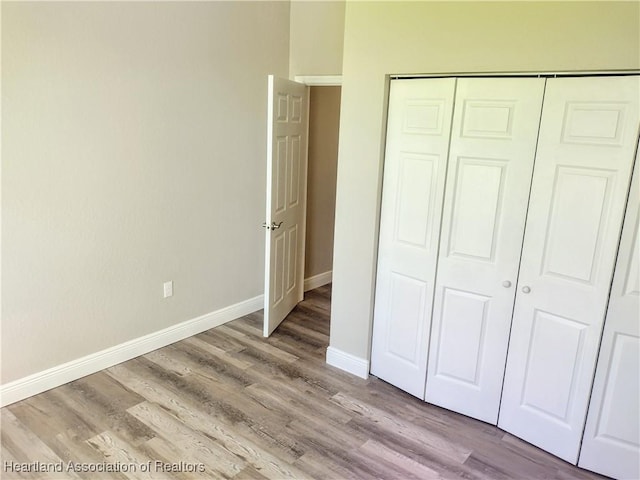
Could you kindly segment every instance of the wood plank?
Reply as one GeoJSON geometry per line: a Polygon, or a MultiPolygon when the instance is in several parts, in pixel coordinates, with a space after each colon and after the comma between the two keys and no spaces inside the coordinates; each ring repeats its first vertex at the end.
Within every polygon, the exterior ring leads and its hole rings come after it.
{"type": "Polygon", "coordinates": [[[12,469],[7,467],[7,464],[17,464],[22,463],[13,454],[2,445],[0,448],[0,460],[2,467],[2,473],[0,476],[0,478],[7,479],[34,479],[39,478],[35,472],[17,472],[12,469]]]}
{"type": "Polygon", "coordinates": [[[210,355],[219,359],[242,370],[245,370],[253,365],[253,363],[236,359],[226,351],[197,338],[193,337],[184,340],[184,343],[204,351],[210,355]]]}
{"type": "Polygon", "coordinates": [[[231,452],[226,449],[211,438],[202,434],[199,430],[191,428],[181,421],[174,417],[170,413],[156,405],[148,402],[142,402],[127,411],[154,430],[161,438],[171,442],[176,454],[180,458],[191,457],[196,463],[216,468],[210,473],[228,478],[237,475],[246,463],[240,460],[231,452]]]}
{"type": "Polygon", "coordinates": [[[314,411],[316,417],[329,419],[336,422],[346,423],[352,418],[351,414],[335,408],[334,404],[330,400],[330,396],[319,394],[309,388],[300,388],[296,385],[295,387],[288,383],[274,380],[273,383],[265,384],[253,384],[245,389],[245,393],[263,398],[268,404],[271,409],[281,409],[287,412],[293,411],[295,417],[302,417],[307,416],[310,411],[314,411]]]}
{"type": "Polygon", "coordinates": [[[153,469],[145,470],[145,465],[151,465],[154,461],[139,451],[132,445],[120,438],[114,433],[106,430],[85,442],[97,451],[102,453],[105,459],[104,465],[113,468],[128,479],[143,480],[149,480],[158,479],[162,480],[176,478],[167,473],[153,469]]]}
{"type": "Polygon", "coordinates": [[[410,479],[421,480],[426,478],[436,480],[446,478],[438,472],[406,456],[401,453],[374,440],[367,440],[358,450],[358,454],[364,459],[374,459],[377,463],[377,470],[381,472],[384,478],[398,477],[405,479],[410,479]]]}
{"type": "Polygon", "coordinates": [[[295,362],[299,357],[282,351],[263,340],[258,340],[249,335],[246,334],[233,327],[233,321],[232,323],[217,327],[218,330],[238,340],[246,346],[263,352],[267,354],[289,363],[295,362]]]}
{"type": "Polygon", "coordinates": [[[110,430],[129,443],[136,445],[153,437],[152,432],[143,424],[139,422],[126,412],[129,402],[120,405],[115,397],[112,404],[109,394],[110,390],[104,391],[94,388],[90,382],[83,379],[59,387],[56,392],[60,397],[69,411],[73,411],[77,417],[82,419],[85,423],[93,425],[94,430],[100,432],[110,430]]]}
{"type": "Polygon", "coordinates": [[[242,471],[235,476],[234,479],[243,480],[268,480],[269,477],[267,477],[262,474],[253,467],[249,465],[245,467],[242,471]]]}
{"type": "Polygon", "coordinates": [[[324,455],[314,450],[309,450],[296,461],[294,465],[309,473],[312,477],[317,478],[349,479],[358,480],[364,478],[361,473],[353,469],[347,464],[340,462],[336,462],[324,455]]]}
{"type": "MultiPolygon", "coordinates": [[[[154,463],[152,467],[154,471],[158,469],[155,462],[161,462],[165,464],[171,464],[176,462],[177,457],[175,448],[170,441],[159,437],[155,437],[144,443],[138,446],[139,450],[148,457],[154,459],[154,463]]],[[[193,479],[194,477],[206,479],[217,479],[221,476],[205,464],[202,470],[198,467],[202,464],[188,452],[180,452],[180,461],[191,465],[198,466],[196,475],[193,471],[187,471],[171,472],[176,479],[185,480],[193,479]]]]}
{"type": "MultiPolygon", "coordinates": [[[[1,438],[3,449],[6,449],[13,458],[21,462],[20,470],[23,470],[22,463],[30,464],[34,463],[33,468],[27,465],[29,469],[36,470],[35,478],[51,479],[68,478],[81,478],[73,472],[58,473],[55,465],[63,465],[63,461],[57,454],[30,430],[8,409],[2,409],[0,420],[2,427],[1,438]]],[[[2,469],[3,475],[17,473],[18,465],[14,467],[3,464],[2,469]]]]}
{"type": "MultiPolygon", "coordinates": [[[[92,447],[85,441],[79,441],[79,438],[74,438],[72,430],[59,434],[47,444],[68,464],[71,462],[78,464],[85,465],[104,463],[106,460],[101,452],[92,447]]],[[[78,476],[84,479],[91,480],[105,480],[126,479],[126,475],[116,472],[77,472],[78,476]]]]}
{"type": "Polygon", "coordinates": [[[199,376],[207,380],[218,388],[228,390],[239,390],[255,382],[254,380],[246,370],[240,369],[234,365],[228,364],[208,355],[206,351],[192,347],[187,344],[180,342],[164,349],[169,357],[173,358],[199,376]]]}
{"type": "Polygon", "coordinates": [[[131,408],[130,412],[150,425],[156,430],[186,452],[209,465],[216,465],[220,473],[227,477],[238,475],[247,462],[269,478],[308,478],[305,474],[260,449],[248,446],[248,442],[240,442],[232,435],[219,429],[209,429],[205,423],[198,421],[199,429],[194,426],[190,428],[178,419],[172,418],[170,414],[157,406],[147,403],[142,403],[131,408]],[[240,458],[245,458],[243,462],[236,461],[240,458]]]}
{"type": "MultiPolygon", "coordinates": [[[[198,428],[203,432],[223,443],[227,449],[234,451],[242,458],[252,458],[256,455],[271,459],[275,457],[272,451],[266,452],[249,438],[245,434],[253,431],[244,425],[237,425],[233,418],[220,411],[217,405],[197,405],[190,402],[186,399],[177,399],[175,393],[150,379],[142,379],[126,369],[123,365],[110,368],[110,373],[116,376],[121,381],[133,388],[139,388],[152,402],[156,403],[169,411],[188,426],[198,428]]],[[[286,461],[294,461],[299,455],[295,454],[287,456],[284,452],[276,448],[280,456],[286,461]]],[[[265,425],[256,425],[255,429],[263,429],[265,425]]],[[[278,428],[275,424],[272,428],[278,428]]]]}
{"type": "Polygon", "coordinates": [[[466,460],[472,451],[447,441],[441,437],[433,434],[428,430],[419,428],[393,415],[344,394],[338,392],[332,399],[336,404],[365,418],[375,421],[376,425],[381,427],[397,436],[404,437],[405,439],[418,442],[426,446],[433,452],[442,457],[461,464],[466,460]]]}
{"type": "Polygon", "coordinates": [[[316,452],[330,464],[343,469],[347,469],[352,472],[356,478],[371,478],[375,477],[380,478],[374,465],[368,459],[364,461],[354,456],[354,448],[345,448],[341,445],[337,445],[326,431],[317,431],[307,428],[304,424],[294,422],[283,427],[287,435],[295,438],[297,443],[303,446],[307,452],[311,451],[316,452]]]}

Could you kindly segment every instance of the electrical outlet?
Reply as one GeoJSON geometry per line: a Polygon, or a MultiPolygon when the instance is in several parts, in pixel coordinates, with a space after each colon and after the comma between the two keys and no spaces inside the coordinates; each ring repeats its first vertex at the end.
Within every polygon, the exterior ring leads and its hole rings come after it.
{"type": "Polygon", "coordinates": [[[173,281],[168,281],[163,284],[164,290],[164,298],[167,298],[173,296],[173,281]]]}

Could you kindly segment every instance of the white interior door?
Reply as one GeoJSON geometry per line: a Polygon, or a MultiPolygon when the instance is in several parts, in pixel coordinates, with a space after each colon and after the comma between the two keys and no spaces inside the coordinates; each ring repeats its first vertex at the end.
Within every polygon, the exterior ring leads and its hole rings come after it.
{"type": "Polygon", "coordinates": [[[427,354],[441,214],[455,85],[455,79],[392,80],[390,91],[378,256],[371,364],[371,373],[423,400],[426,377],[427,354]]]}
{"type": "Polygon", "coordinates": [[[500,427],[572,463],[576,463],[589,399],[629,184],[639,126],[638,111],[640,84],[637,77],[603,77],[599,78],[554,78],[547,81],[512,327],[499,420],[500,427]]]}
{"type": "Polygon", "coordinates": [[[640,239],[639,235],[640,213],[640,172],[639,159],[637,154],[635,169],[612,287],[594,384],[578,466],[618,479],[640,479],[640,285],[640,239]]]}
{"type": "Polygon", "coordinates": [[[456,93],[436,283],[425,400],[429,402],[493,424],[497,423],[498,413],[529,194],[545,81],[539,78],[467,78],[458,80],[456,93]]]}
{"type": "Polygon", "coordinates": [[[307,86],[270,75],[268,79],[267,184],[266,209],[266,247],[264,325],[264,337],[269,336],[303,297],[306,202],[307,168],[308,100],[307,86]]]}

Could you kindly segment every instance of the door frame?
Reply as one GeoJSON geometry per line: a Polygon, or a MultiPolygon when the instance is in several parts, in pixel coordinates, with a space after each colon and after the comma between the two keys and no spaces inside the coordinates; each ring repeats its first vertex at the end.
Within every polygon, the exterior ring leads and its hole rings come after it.
{"type": "MultiPolygon", "coordinates": [[[[295,75],[293,79],[296,82],[304,84],[309,87],[337,86],[342,87],[342,75],[295,75]]],[[[304,292],[314,289],[327,283],[331,282],[331,276],[325,277],[323,273],[315,277],[307,278],[303,279],[304,284],[303,288],[304,292]]],[[[308,116],[310,119],[311,111],[311,94],[309,91],[309,101],[308,116]]],[[[308,176],[309,172],[307,168],[307,186],[308,184],[308,176]]],[[[332,270],[327,273],[332,273],[332,270]]],[[[336,164],[338,160],[336,157],[336,164]]]]}
{"type": "Polygon", "coordinates": [[[296,75],[293,80],[299,83],[302,83],[310,87],[313,86],[342,86],[342,75],[296,75]]]}

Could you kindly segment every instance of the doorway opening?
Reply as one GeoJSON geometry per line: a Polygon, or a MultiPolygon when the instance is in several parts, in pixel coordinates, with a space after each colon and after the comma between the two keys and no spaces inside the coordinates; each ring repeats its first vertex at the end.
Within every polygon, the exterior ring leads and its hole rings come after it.
{"type": "Polygon", "coordinates": [[[320,329],[328,338],[331,295],[337,168],[341,90],[340,85],[316,85],[312,82],[301,81],[309,85],[307,186],[306,201],[306,226],[304,260],[304,300],[295,307],[285,319],[283,326],[287,319],[301,316],[312,323],[318,323],[310,327],[320,329]]]}
{"type": "Polygon", "coordinates": [[[341,86],[311,86],[309,94],[309,116],[306,225],[304,290],[307,291],[330,283],[332,273],[337,167],[340,108],[341,86]]]}

